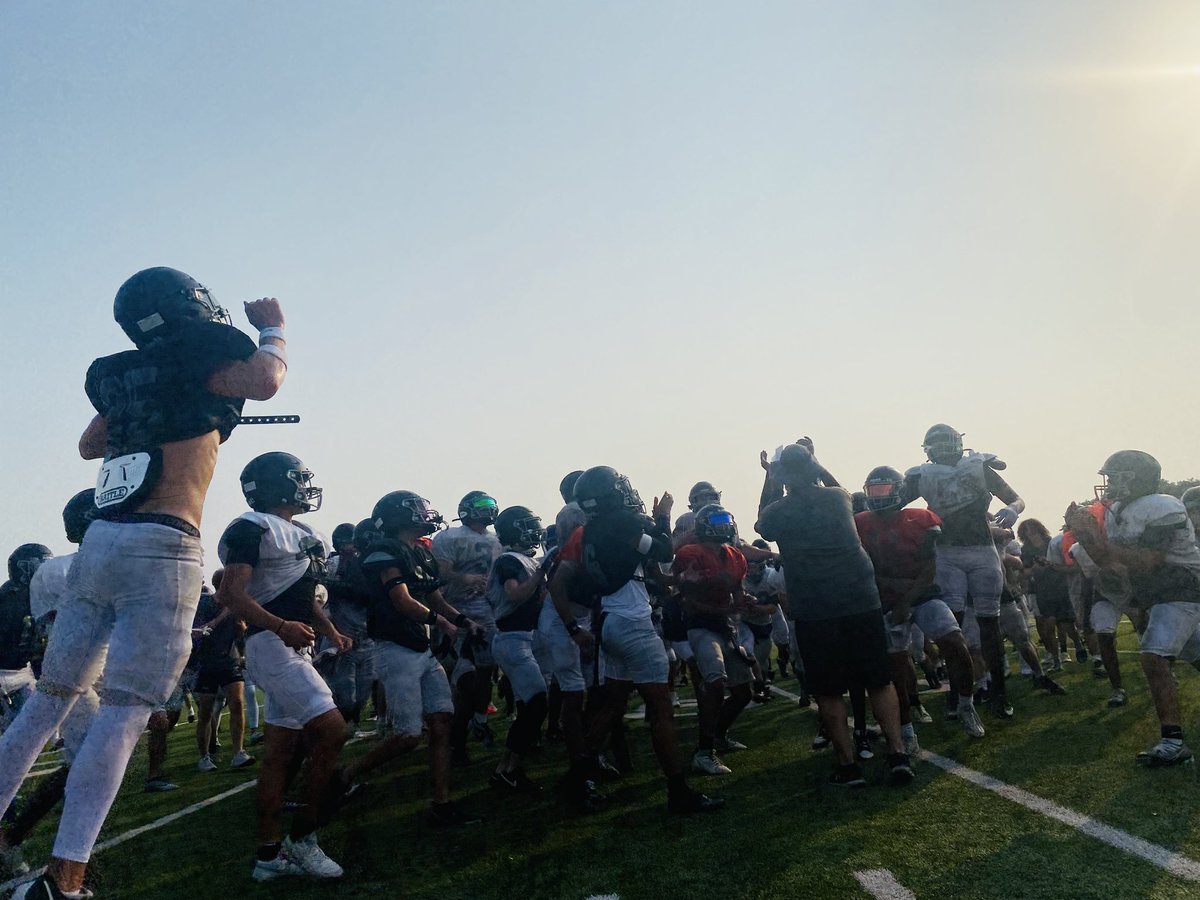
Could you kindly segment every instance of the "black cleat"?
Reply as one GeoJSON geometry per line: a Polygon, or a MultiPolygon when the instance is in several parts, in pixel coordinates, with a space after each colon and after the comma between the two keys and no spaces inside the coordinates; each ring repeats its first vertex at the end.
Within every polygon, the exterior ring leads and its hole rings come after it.
{"type": "Polygon", "coordinates": [[[1043,674],[1034,678],[1034,687],[1043,689],[1053,695],[1062,696],[1067,694],[1066,690],[1060,685],[1048,676],[1043,674]]]}
{"type": "Polygon", "coordinates": [[[887,760],[890,771],[890,782],[894,785],[903,785],[911,782],[915,776],[908,755],[901,753],[896,754],[889,754],[887,760]]]}

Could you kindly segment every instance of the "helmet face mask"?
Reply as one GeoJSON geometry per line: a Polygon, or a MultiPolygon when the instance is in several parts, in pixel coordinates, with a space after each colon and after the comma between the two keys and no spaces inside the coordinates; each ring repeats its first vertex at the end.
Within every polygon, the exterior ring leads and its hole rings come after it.
{"type": "Polygon", "coordinates": [[[645,507],[638,493],[632,486],[627,477],[606,466],[597,466],[584,472],[576,482],[574,498],[582,510],[590,516],[620,510],[628,510],[639,513],[645,513],[645,507]]]}
{"type": "Polygon", "coordinates": [[[874,512],[884,512],[900,509],[903,505],[902,490],[904,478],[897,470],[884,466],[875,468],[869,473],[863,487],[867,510],[874,512]]]}
{"type": "Polygon", "coordinates": [[[8,558],[8,572],[10,581],[15,584],[25,586],[29,585],[38,568],[49,559],[53,557],[52,552],[44,545],[33,543],[27,543],[16,548],[8,558]]]}
{"type": "Polygon", "coordinates": [[[458,520],[467,523],[490,525],[496,521],[499,513],[498,504],[494,498],[482,491],[472,491],[461,500],[458,507],[458,520]]]}
{"type": "Polygon", "coordinates": [[[1099,471],[1103,482],[1095,487],[1097,498],[1117,502],[1126,502],[1157,492],[1161,476],[1161,466],[1153,456],[1142,451],[1126,450],[1113,453],[1099,471]]]}
{"type": "Polygon", "coordinates": [[[546,534],[539,517],[526,507],[517,506],[507,508],[497,517],[496,524],[497,537],[503,545],[517,549],[528,551],[532,551],[545,542],[546,534]]]}
{"type": "Polygon", "coordinates": [[[709,504],[697,511],[695,517],[695,533],[698,540],[710,543],[733,543],[737,538],[737,527],[736,522],[732,514],[717,504],[709,504]]]}
{"type": "Polygon", "coordinates": [[[398,491],[385,495],[375,506],[372,517],[372,524],[381,536],[393,538],[403,532],[415,531],[422,535],[432,534],[445,527],[444,519],[440,513],[432,507],[426,499],[410,491],[398,491]]]}

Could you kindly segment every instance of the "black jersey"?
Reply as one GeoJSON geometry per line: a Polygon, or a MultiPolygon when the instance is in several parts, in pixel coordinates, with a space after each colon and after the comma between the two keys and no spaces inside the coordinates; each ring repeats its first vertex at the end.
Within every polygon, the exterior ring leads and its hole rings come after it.
{"type": "Polygon", "coordinates": [[[28,588],[16,585],[7,580],[0,588],[0,670],[22,670],[36,655],[36,641],[28,588]]]}
{"type": "Polygon", "coordinates": [[[385,539],[371,544],[362,562],[362,570],[373,601],[367,621],[368,634],[374,639],[388,641],[418,652],[426,651],[430,648],[429,629],[427,625],[399,612],[392,602],[387,583],[393,576],[384,577],[390,570],[395,569],[415,600],[422,602],[441,586],[439,566],[429,547],[423,542],[413,545],[385,539]]]}

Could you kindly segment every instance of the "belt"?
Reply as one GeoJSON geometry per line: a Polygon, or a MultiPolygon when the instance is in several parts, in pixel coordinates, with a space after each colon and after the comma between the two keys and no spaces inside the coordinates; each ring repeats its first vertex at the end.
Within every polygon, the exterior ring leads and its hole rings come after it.
{"type": "Polygon", "coordinates": [[[106,521],[124,524],[155,524],[165,526],[179,531],[195,538],[201,538],[199,530],[190,523],[178,517],[166,514],[152,513],[125,513],[106,518],[106,521]]]}

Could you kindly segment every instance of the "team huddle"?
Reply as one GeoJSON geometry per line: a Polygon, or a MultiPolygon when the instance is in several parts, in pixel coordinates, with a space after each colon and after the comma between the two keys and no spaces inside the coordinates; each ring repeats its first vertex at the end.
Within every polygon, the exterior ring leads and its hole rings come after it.
{"type": "Polygon", "coordinates": [[[239,479],[249,510],[223,529],[212,592],[205,583],[198,526],[220,446],[241,421],[244,402],[274,397],[288,372],[284,316],[274,298],[245,304],[257,343],[236,328],[205,287],[176,269],[137,272],[117,292],[113,315],[135,348],[93,361],[85,385],[96,414],[79,443],[81,456],[102,461],[96,487],[71,498],[63,522],[77,553],[56,558],[41,544],[24,544],[10,555],[0,610],[0,859],[19,874],[21,840],[62,799],[63,809],[50,865],[13,895],[49,900],[93,896],[84,883],[88,861],[140,735],[151,728],[149,790],[172,790],[158,770],[185,692],[200,698],[199,770],[212,771],[218,700],[229,711],[234,767],[257,766],[255,880],[344,875],[318,843],[317,832],[355,798],[364,777],[426,743],[432,788],[427,821],[440,828],[468,825],[479,818],[451,801],[451,774],[471,766],[470,739],[494,749],[488,716],[497,687],[516,713],[487,782],[497,791],[521,795],[543,791],[524,766],[546,739],[565,746],[562,799],[583,814],[605,805],[602,783],[631,770],[624,725],[630,696],[639,693],[672,813],[716,812],[726,804],[689,786],[688,775],[728,775],[737,719],[750,703],[766,703],[790,664],[804,707],[816,702],[820,723],[813,748],[833,747],[832,787],[859,787],[878,738],[888,780],[909,783],[920,748],[915,726],[933,720],[918,696],[918,671],[933,689],[948,681],[944,714],[974,739],[987,735],[981,710],[1002,721],[1015,715],[1007,694],[1009,640],[1033,686],[1056,696],[1067,643],[1113,686],[1109,706],[1126,704],[1115,640],[1122,615],[1134,623],[1162,737],[1137,762],[1162,767],[1188,761],[1171,663],[1179,657],[1200,667],[1200,488],[1178,498],[1159,492],[1161,468],[1147,452],[1119,451],[1104,461],[1096,500],[1070,506],[1057,533],[1021,516],[1025,507],[996,455],[965,450],[959,431],[939,423],[924,435],[925,461],[905,471],[879,465],[852,496],[818,460],[808,437],[759,456],[764,476],[754,540],[747,543],[712,483],[696,483],[680,516],[665,491],[647,508],[627,478],[606,465],[571,472],[558,485],[564,504],[552,520],[474,489],[462,498],[452,527],[418,492],[388,490],[360,522],[338,525],[329,541],[304,518],[321,507],[322,491],[298,455],[272,451],[250,460],[239,479]],[[45,745],[60,739],[66,765],[14,805],[18,791],[45,745]],[[679,688],[691,684],[699,714],[691,759],[678,747],[679,688]],[[349,760],[342,749],[370,708],[378,721],[369,750],[349,760]],[[258,713],[257,691],[264,695],[261,762],[244,748],[245,716],[258,713]]]}

